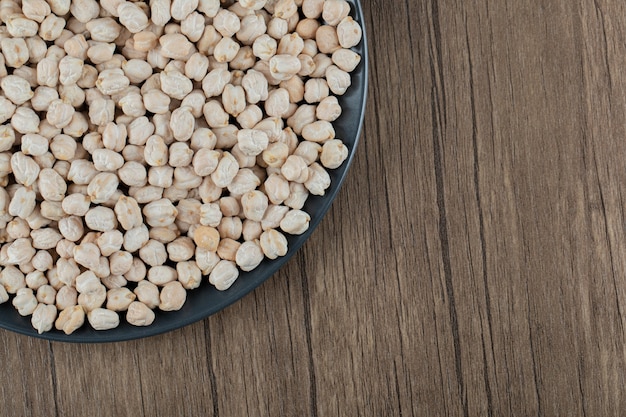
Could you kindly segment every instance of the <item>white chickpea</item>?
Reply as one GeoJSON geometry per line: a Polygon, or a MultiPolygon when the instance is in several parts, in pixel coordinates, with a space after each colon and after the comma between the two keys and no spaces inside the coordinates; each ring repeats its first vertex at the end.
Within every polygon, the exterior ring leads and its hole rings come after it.
{"type": "Polygon", "coordinates": [[[175,269],[169,266],[165,265],[157,265],[151,267],[148,271],[147,275],[147,279],[152,283],[158,286],[163,286],[177,279],[177,273],[175,269]]]}
{"type": "Polygon", "coordinates": [[[131,252],[135,252],[141,248],[150,240],[148,228],[144,224],[138,227],[127,231],[126,232],[123,237],[123,245],[125,250],[131,252]]]}
{"type": "Polygon", "coordinates": [[[71,334],[79,328],[83,326],[85,319],[85,314],[84,310],[81,306],[76,305],[72,306],[69,306],[62,310],[61,311],[55,323],[55,327],[57,330],[61,330],[67,335],[71,334]]]}
{"type": "Polygon", "coordinates": [[[76,306],[77,303],[78,293],[75,288],[70,286],[64,285],[57,291],[56,296],[56,301],[55,303],[58,310],[61,311],[71,307],[76,306]]]}
{"type": "Polygon", "coordinates": [[[127,307],[126,319],[129,324],[136,326],[147,326],[151,325],[154,321],[155,317],[155,313],[145,304],[139,301],[134,301],[127,307]]]}
{"type": "Polygon", "coordinates": [[[224,291],[231,287],[238,277],[239,276],[239,272],[234,262],[225,260],[221,260],[213,267],[210,273],[209,278],[209,282],[215,286],[219,291],[224,291]]]}
{"type": "Polygon", "coordinates": [[[38,304],[37,300],[34,294],[32,289],[28,288],[21,288],[17,290],[16,295],[13,299],[12,304],[17,310],[20,315],[25,316],[31,315],[35,310],[38,304]]]}
{"type": "Polygon", "coordinates": [[[87,317],[90,325],[96,330],[107,330],[115,328],[119,325],[119,315],[114,311],[102,308],[95,308],[87,313],[87,317]]]}

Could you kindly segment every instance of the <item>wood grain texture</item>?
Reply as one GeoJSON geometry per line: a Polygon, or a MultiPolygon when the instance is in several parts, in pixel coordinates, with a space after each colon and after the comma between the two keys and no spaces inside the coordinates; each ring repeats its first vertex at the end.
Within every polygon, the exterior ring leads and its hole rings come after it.
{"type": "Polygon", "coordinates": [[[543,1],[539,0],[435,0],[409,1],[363,0],[370,43],[371,65],[370,96],[363,138],[345,186],[329,213],[307,244],[279,273],[248,297],[210,318],[177,331],[144,340],[108,345],[73,345],[43,342],[0,330],[3,382],[0,386],[1,415],[48,416],[473,416],[622,416],[626,407],[623,388],[626,377],[626,241],[624,210],[626,191],[626,3],[616,0],[543,1]]]}

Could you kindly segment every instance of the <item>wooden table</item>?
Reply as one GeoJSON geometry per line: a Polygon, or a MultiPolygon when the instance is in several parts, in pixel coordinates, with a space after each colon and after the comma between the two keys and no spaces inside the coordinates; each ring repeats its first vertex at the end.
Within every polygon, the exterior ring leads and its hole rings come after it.
{"type": "Polygon", "coordinates": [[[626,196],[626,2],[615,0],[390,1],[364,0],[371,55],[370,97],[361,147],[343,191],[318,230],[288,266],[248,297],[213,317],[169,334],[126,343],[98,345],[50,343],[1,331],[2,382],[0,389],[3,416],[449,416],[619,416],[625,413],[626,238],[623,208],[626,196]]]}

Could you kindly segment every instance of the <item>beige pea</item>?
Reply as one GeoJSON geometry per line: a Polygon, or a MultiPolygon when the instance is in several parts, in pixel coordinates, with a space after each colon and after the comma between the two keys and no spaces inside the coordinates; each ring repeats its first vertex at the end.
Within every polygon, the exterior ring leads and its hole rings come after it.
{"type": "Polygon", "coordinates": [[[144,155],[146,163],[151,166],[162,166],[166,164],[168,160],[168,148],[164,141],[159,135],[153,135],[148,138],[144,152],[144,155]]]}
{"type": "Polygon", "coordinates": [[[236,34],[236,38],[244,45],[249,45],[253,44],[256,39],[266,33],[267,28],[266,23],[262,15],[251,14],[244,16],[241,20],[241,24],[239,29],[236,34]]]}
{"type": "Polygon", "coordinates": [[[78,329],[83,326],[85,318],[85,313],[82,307],[78,305],[74,305],[72,306],[68,306],[61,310],[57,319],[55,322],[55,327],[57,330],[61,330],[67,335],[71,334],[78,329]]]}
{"type": "Polygon", "coordinates": [[[176,20],[181,21],[185,19],[191,12],[197,8],[199,4],[199,0],[172,0],[170,10],[172,18],[176,20]]]}
{"type": "Polygon", "coordinates": [[[75,111],[74,107],[70,104],[65,101],[60,99],[56,99],[51,101],[48,108],[46,115],[46,120],[52,125],[58,128],[63,128],[67,126],[71,121],[75,111]]]}
{"type": "Polygon", "coordinates": [[[32,98],[34,94],[27,80],[24,79],[15,75],[7,75],[0,80],[0,87],[5,96],[12,102],[18,106],[23,104],[32,98]]]}
{"type": "Polygon", "coordinates": [[[167,244],[166,248],[169,256],[169,259],[175,262],[181,262],[186,261],[192,258],[194,254],[195,248],[194,242],[191,238],[187,237],[180,237],[167,244]]]}
{"type": "Polygon", "coordinates": [[[181,283],[177,281],[173,281],[166,284],[161,291],[160,298],[159,309],[163,311],[176,311],[181,309],[184,304],[186,300],[186,292],[184,288],[181,283]]]}
{"type": "Polygon", "coordinates": [[[39,175],[40,169],[36,162],[30,157],[21,152],[16,152],[11,157],[10,163],[12,171],[17,182],[27,187],[35,183],[39,175]]]}
{"type": "Polygon", "coordinates": [[[266,210],[268,206],[268,198],[265,194],[258,190],[254,190],[247,193],[242,196],[241,201],[242,208],[244,216],[248,219],[255,221],[261,221],[266,210]]]}
{"type": "Polygon", "coordinates": [[[32,314],[31,321],[33,328],[40,334],[51,330],[56,319],[57,314],[57,310],[55,306],[40,302],[34,310],[32,314]]]}
{"type": "Polygon", "coordinates": [[[262,34],[255,39],[252,45],[252,51],[255,56],[260,59],[267,61],[273,57],[277,53],[278,43],[275,39],[267,34],[262,34]]]}
{"type": "Polygon", "coordinates": [[[221,102],[217,100],[209,100],[203,107],[203,113],[206,121],[211,128],[225,127],[229,125],[228,124],[230,116],[224,109],[221,102]]]}
{"type": "Polygon", "coordinates": [[[119,315],[115,312],[107,309],[101,308],[95,308],[87,313],[88,322],[94,330],[107,330],[112,329],[118,327],[119,323],[119,315]]]}
{"type": "Polygon", "coordinates": [[[166,166],[151,167],[148,172],[148,182],[150,185],[165,188],[171,187],[173,183],[174,168],[170,166],[164,165],[166,166]]]}
{"type": "MultiPolygon", "coordinates": [[[[131,197],[122,196],[115,205],[114,211],[121,226],[126,230],[130,230],[140,226],[143,222],[143,220],[140,207],[135,199],[131,197]]],[[[115,275],[121,275],[120,273],[115,275]]]]}
{"type": "Polygon", "coordinates": [[[125,75],[123,70],[119,68],[113,68],[101,71],[96,82],[96,86],[101,93],[105,95],[111,95],[122,92],[125,89],[130,85],[130,80],[125,75]]]}
{"type": "Polygon", "coordinates": [[[22,0],[22,7],[21,5],[22,13],[28,18],[40,23],[51,13],[51,9],[47,2],[43,0],[22,0]]]}
{"type": "Polygon", "coordinates": [[[145,304],[139,301],[134,301],[127,307],[126,319],[128,323],[134,326],[149,326],[154,322],[155,318],[155,313],[145,304]]]}
{"type": "Polygon", "coordinates": [[[33,247],[31,240],[27,238],[16,239],[7,246],[6,255],[6,259],[3,259],[7,265],[20,265],[30,263],[30,261],[37,251],[33,247]]]}
{"type": "MultiPolygon", "coordinates": [[[[181,107],[173,110],[170,120],[170,128],[175,139],[179,141],[186,141],[190,139],[194,131],[195,123],[195,118],[191,111],[191,109],[187,107],[181,107]]],[[[172,159],[171,150],[170,151],[170,160],[172,159]]]]}
{"type": "Polygon", "coordinates": [[[95,177],[98,173],[94,166],[92,162],[84,159],[74,159],[70,164],[70,169],[68,173],[67,179],[71,181],[76,185],[85,185],[90,184],[95,177]]]}
{"type": "Polygon", "coordinates": [[[192,167],[188,166],[184,166],[175,168],[174,175],[173,188],[165,191],[165,193],[169,193],[175,190],[181,190],[181,194],[185,194],[180,198],[186,198],[187,190],[191,190],[196,188],[200,186],[202,182],[202,177],[198,176],[194,171],[192,167]]]}
{"type": "Polygon", "coordinates": [[[107,296],[106,309],[113,311],[126,311],[129,307],[132,302],[136,299],[136,295],[127,288],[115,288],[107,291],[107,296]]]}
{"type": "Polygon", "coordinates": [[[88,211],[90,204],[89,197],[81,194],[70,194],[63,199],[62,203],[62,207],[65,213],[75,216],[83,216],[88,211]]]}
{"type": "Polygon", "coordinates": [[[220,0],[199,0],[198,6],[198,10],[207,16],[211,18],[215,17],[220,9],[220,0]]]}
{"type": "Polygon", "coordinates": [[[334,96],[328,96],[321,101],[317,107],[315,115],[318,119],[326,121],[331,122],[335,121],[342,113],[342,109],[339,104],[338,99],[334,96]]]}
{"type": "Polygon", "coordinates": [[[333,169],[337,168],[347,159],[348,155],[348,149],[341,140],[329,140],[324,143],[321,154],[320,159],[321,164],[326,168],[333,169]]]}
{"type": "Polygon", "coordinates": [[[104,203],[116,193],[119,183],[119,179],[114,173],[102,172],[95,176],[88,186],[87,192],[92,202],[97,204],[104,203]]]}
{"type": "Polygon", "coordinates": [[[316,32],[316,36],[315,37],[318,48],[321,53],[327,54],[331,54],[342,47],[339,42],[337,31],[336,27],[324,25],[319,28],[316,32]]]}
{"type": "MultiPolygon", "coordinates": [[[[63,50],[70,56],[84,61],[87,59],[87,52],[89,48],[89,45],[84,35],[79,33],[73,36],[64,42],[63,46],[63,50]]],[[[47,58],[57,62],[60,60],[55,57],[49,57],[47,58]]]]}
{"type": "Polygon", "coordinates": [[[224,68],[217,68],[211,70],[204,78],[202,81],[202,88],[207,98],[209,98],[221,95],[226,85],[230,83],[232,78],[232,74],[228,70],[224,68]]]}
{"type": "Polygon", "coordinates": [[[152,22],[156,25],[163,26],[169,22],[171,18],[170,8],[171,8],[171,0],[151,0],[150,3],[151,18],[152,22]]]}
{"type": "Polygon", "coordinates": [[[164,71],[160,73],[161,90],[173,99],[181,100],[194,89],[192,81],[188,78],[179,70],[172,70],[170,71],[164,71]]]}
{"type": "Polygon", "coordinates": [[[148,15],[135,3],[126,1],[117,6],[117,11],[119,18],[119,22],[132,33],[139,33],[148,27],[149,23],[148,15]]]}
{"type": "Polygon", "coordinates": [[[334,128],[331,123],[326,121],[320,120],[307,125],[303,129],[301,134],[304,139],[309,141],[321,143],[331,139],[335,139],[335,132],[334,128]]]}
{"type": "MultiPolygon", "coordinates": [[[[52,305],[55,303],[57,291],[53,287],[49,285],[43,285],[38,288],[36,293],[36,297],[39,303],[42,303],[46,305],[52,305]]],[[[56,314],[56,307],[55,312],[56,314]]]]}
{"type": "Polygon", "coordinates": [[[288,80],[295,75],[301,70],[301,64],[299,59],[295,56],[285,54],[273,56],[269,61],[269,68],[272,76],[276,79],[280,81],[288,80]]]}
{"type": "Polygon", "coordinates": [[[159,291],[158,287],[154,284],[146,280],[138,281],[138,284],[134,291],[137,296],[137,300],[138,300],[144,304],[150,309],[156,308],[160,302],[159,295],[159,291]]]}
{"type": "Polygon", "coordinates": [[[120,181],[129,186],[136,186],[140,187],[145,185],[147,181],[147,173],[145,167],[141,163],[134,161],[130,161],[125,163],[118,171],[118,176],[120,179],[120,181]]]}
{"type": "Polygon", "coordinates": [[[327,172],[319,163],[314,163],[309,166],[308,172],[309,171],[308,179],[304,183],[305,187],[308,189],[311,194],[316,195],[324,195],[326,190],[330,185],[330,178],[327,172]]]}
{"type": "Polygon", "coordinates": [[[235,57],[240,49],[240,45],[230,37],[225,37],[220,40],[215,46],[213,55],[218,62],[223,63],[232,61],[235,57]]]}
{"type": "Polygon", "coordinates": [[[264,184],[265,190],[267,194],[268,199],[274,204],[280,204],[284,202],[289,196],[290,192],[289,187],[289,183],[282,175],[278,174],[271,174],[266,180],[264,184]]]}
{"type": "Polygon", "coordinates": [[[150,238],[148,228],[144,225],[142,225],[133,229],[126,231],[123,237],[123,245],[125,250],[131,252],[135,252],[141,248],[144,244],[148,242],[150,238]]]}
{"type": "Polygon", "coordinates": [[[209,226],[215,228],[220,224],[222,217],[222,213],[218,203],[206,203],[201,205],[200,212],[200,224],[204,226],[209,226]]]}
{"type": "Polygon", "coordinates": [[[158,42],[158,38],[156,34],[150,31],[145,30],[134,34],[132,38],[134,42],[134,48],[138,51],[144,52],[148,52],[157,46],[158,42]]]}
{"type": "Polygon", "coordinates": [[[0,286],[4,288],[8,294],[16,294],[20,289],[24,289],[26,287],[26,283],[24,275],[17,267],[10,265],[4,267],[0,273],[0,286]]]}
{"type": "Polygon", "coordinates": [[[264,254],[259,244],[253,241],[246,241],[238,248],[235,259],[236,263],[242,271],[251,271],[257,267],[262,262],[264,258],[264,254]]]}
{"type": "Polygon", "coordinates": [[[361,56],[357,53],[349,49],[342,48],[337,50],[332,54],[331,58],[333,62],[337,67],[346,72],[352,72],[357,67],[361,60],[361,56]]]}
{"type": "Polygon", "coordinates": [[[358,22],[354,21],[352,17],[346,15],[337,26],[337,34],[339,43],[342,47],[347,49],[355,46],[359,44],[361,40],[362,36],[362,30],[358,22]]]}
{"type": "Polygon", "coordinates": [[[188,289],[194,289],[200,286],[202,279],[202,273],[200,269],[196,264],[195,261],[188,261],[184,262],[179,262],[176,264],[177,280],[182,284],[183,288],[188,289]]]}
{"type": "Polygon", "coordinates": [[[271,91],[268,96],[267,100],[265,102],[265,111],[268,116],[273,117],[285,117],[289,110],[290,104],[290,99],[288,90],[284,88],[279,88],[271,91]]]}
{"type": "Polygon", "coordinates": [[[225,111],[231,115],[236,117],[245,109],[246,103],[245,90],[240,86],[236,86],[229,84],[225,86],[222,96],[222,104],[225,111]]]}
{"type": "Polygon", "coordinates": [[[185,65],[185,76],[197,82],[199,82],[203,80],[207,74],[209,66],[209,59],[205,56],[200,53],[194,53],[187,61],[185,65]]]}
{"type": "Polygon", "coordinates": [[[239,17],[234,13],[226,9],[221,9],[213,19],[213,25],[218,32],[225,38],[229,38],[239,31],[241,24],[239,17]]]}
{"type": "Polygon", "coordinates": [[[331,65],[326,71],[326,78],[329,87],[332,92],[336,95],[343,95],[351,85],[351,81],[350,74],[342,70],[335,65],[331,65]]]}
{"type": "Polygon", "coordinates": [[[218,256],[222,259],[230,261],[235,261],[236,255],[238,249],[241,244],[235,240],[228,238],[224,238],[220,240],[217,251],[218,256]]]}
{"type": "Polygon", "coordinates": [[[135,145],[145,145],[148,137],[152,135],[155,129],[154,125],[150,121],[147,116],[141,116],[132,121],[127,128],[128,143],[135,145]]]}
{"type": "Polygon", "coordinates": [[[6,66],[14,68],[19,68],[27,62],[29,58],[29,52],[25,40],[21,38],[4,38],[0,40],[0,45],[5,61],[6,66]]]}
{"type": "Polygon", "coordinates": [[[238,164],[235,158],[228,152],[224,152],[221,157],[217,167],[211,174],[211,178],[215,185],[219,187],[226,187],[232,180],[238,172],[239,168],[238,164]]]}
{"type": "Polygon", "coordinates": [[[16,141],[16,137],[15,130],[9,125],[0,125],[0,150],[4,151],[8,151],[12,148],[16,141]]]}
{"type": "Polygon", "coordinates": [[[276,259],[277,257],[286,255],[288,248],[287,240],[283,234],[273,228],[262,233],[260,239],[260,245],[266,257],[270,259],[276,259]]]}
{"type": "Polygon", "coordinates": [[[161,47],[161,54],[166,57],[172,59],[183,59],[192,52],[193,46],[192,44],[185,35],[178,33],[174,33],[170,34],[167,34],[158,39],[161,47]]]}
{"type": "Polygon", "coordinates": [[[21,142],[21,150],[25,155],[38,156],[44,155],[48,150],[48,139],[38,134],[30,133],[23,136],[21,142]]]}
{"type": "Polygon", "coordinates": [[[71,307],[76,306],[77,302],[78,293],[74,287],[66,285],[64,285],[56,292],[56,297],[55,304],[58,310],[61,311],[71,307]]]}
{"type": "Polygon", "coordinates": [[[53,169],[46,168],[40,171],[38,183],[40,193],[45,200],[51,201],[60,202],[64,199],[67,189],[67,185],[64,179],[53,169]]]}
{"type": "MultiPolygon", "coordinates": [[[[17,108],[11,101],[4,97],[0,95],[0,123],[2,124],[11,118],[17,108]]],[[[53,91],[55,90],[49,89],[53,91]]]]}
{"type": "Polygon", "coordinates": [[[30,108],[26,107],[18,107],[12,117],[10,122],[11,126],[16,131],[22,134],[33,133],[38,133],[39,129],[40,121],[39,117],[35,111],[30,108]]]}
{"type": "Polygon", "coordinates": [[[262,221],[260,222],[262,230],[264,231],[278,228],[281,220],[282,220],[289,210],[290,208],[283,205],[275,204],[270,204],[268,208],[265,213],[262,221]]]}
{"type": "Polygon", "coordinates": [[[32,27],[33,31],[38,29],[38,33],[42,40],[49,41],[57,41],[61,39],[66,32],[68,37],[72,35],[71,31],[68,33],[64,30],[66,25],[66,20],[53,14],[50,14],[43,20],[38,28],[32,27]]]}
{"type": "Polygon", "coordinates": [[[105,232],[113,230],[117,227],[117,219],[113,210],[107,207],[98,206],[90,209],[85,215],[85,223],[90,229],[102,232],[105,232]]]}
{"type": "Polygon", "coordinates": [[[110,43],[114,42],[120,35],[122,28],[112,17],[105,17],[104,18],[94,19],[86,22],[85,27],[87,31],[89,31],[91,39],[95,41],[110,43]]]}
{"type": "Polygon", "coordinates": [[[168,112],[171,100],[170,97],[161,91],[156,89],[149,91],[143,95],[143,103],[146,109],[152,113],[161,114],[168,112]]]}
{"type": "Polygon", "coordinates": [[[122,109],[123,113],[128,116],[135,117],[139,117],[145,115],[146,111],[141,94],[137,91],[138,92],[129,92],[123,97],[119,100],[118,104],[122,109]]]}
{"type": "Polygon", "coordinates": [[[97,126],[104,126],[113,121],[115,114],[115,104],[113,100],[101,98],[98,98],[89,104],[89,108],[88,113],[91,123],[97,126]]]}
{"type": "Polygon", "coordinates": [[[333,63],[331,57],[323,53],[319,53],[313,57],[313,61],[315,68],[310,75],[311,78],[320,78],[325,76],[327,70],[333,63]]]}
{"type": "Polygon", "coordinates": [[[177,279],[177,274],[175,269],[169,266],[163,265],[158,265],[156,266],[152,266],[148,271],[147,275],[147,279],[152,283],[158,286],[163,286],[177,279]]]}
{"type": "Polygon", "coordinates": [[[67,85],[76,84],[82,75],[82,71],[84,63],[82,59],[71,57],[73,56],[64,56],[59,62],[59,82],[63,85],[67,85]]]}
{"type": "Polygon", "coordinates": [[[177,209],[173,206],[172,202],[166,199],[161,199],[145,205],[142,211],[147,224],[153,227],[163,226],[167,226],[173,223],[177,214],[177,209]]]}
{"type": "Polygon", "coordinates": [[[290,155],[285,162],[281,167],[281,173],[286,180],[295,182],[304,183],[308,178],[309,174],[308,169],[308,165],[305,160],[301,157],[296,155],[290,155]]]}
{"type": "Polygon", "coordinates": [[[104,63],[112,59],[115,49],[115,45],[111,43],[89,41],[90,46],[86,54],[93,64],[99,64],[104,63]]]}
{"type": "Polygon", "coordinates": [[[28,288],[20,288],[17,292],[12,302],[13,306],[17,309],[18,313],[23,316],[27,316],[33,314],[38,305],[38,303],[32,289],[28,288]]]}
{"type": "Polygon", "coordinates": [[[279,39],[283,36],[287,34],[289,30],[288,23],[285,19],[274,17],[267,24],[267,34],[271,36],[271,37],[275,39],[279,39]]]}
{"type": "MultiPolygon", "coordinates": [[[[122,154],[125,160],[129,162],[133,162],[140,163],[143,167],[144,159],[144,153],[145,147],[143,146],[128,145],[123,148],[122,154]]],[[[138,179],[140,184],[136,185],[140,187],[145,185],[144,177],[138,179]]],[[[124,180],[122,176],[118,170],[118,175],[120,178],[120,180],[124,180]]]]}
{"type": "Polygon", "coordinates": [[[224,291],[231,287],[238,277],[239,276],[239,272],[234,262],[226,260],[221,260],[213,267],[210,273],[209,278],[209,282],[216,287],[219,291],[224,291]]]}
{"type": "Polygon", "coordinates": [[[140,204],[144,204],[152,202],[162,198],[163,193],[164,189],[160,187],[150,186],[145,186],[141,187],[129,187],[129,195],[136,199],[140,204]]]}
{"type": "MultiPolygon", "coordinates": [[[[83,89],[76,84],[61,86],[59,88],[59,94],[61,99],[65,104],[69,105],[74,108],[81,107],[84,103],[86,99],[86,95],[83,89]]],[[[68,126],[72,121],[72,119],[75,113],[72,113],[72,115],[69,119],[68,126]]],[[[67,125],[62,127],[67,127],[67,125]]]]}

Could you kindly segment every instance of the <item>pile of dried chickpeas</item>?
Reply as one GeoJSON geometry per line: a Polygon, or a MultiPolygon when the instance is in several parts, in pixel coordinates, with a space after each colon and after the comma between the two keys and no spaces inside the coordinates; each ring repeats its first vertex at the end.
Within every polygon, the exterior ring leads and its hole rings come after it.
{"type": "Polygon", "coordinates": [[[266,258],[274,259],[287,253],[287,234],[302,234],[308,229],[310,217],[302,208],[309,195],[323,195],[331,183],[327,170],[339,167],[348,156],[348,149],[336,135],[332,124],[343,112],[337,99],[351,86],[351,74],[362,58],[351,49],[361,41],[362,31],[345,0],[1,0],[0,11],[0,303],[9,302],[41,333],[55,328],[69,335],[87,323],[97,331],[118,327],[121,314],[133,326],[148,326],[155,320],[154,308],[169,312],[183,307],[187,291],[199,287],[204,275],[219,290],[227,290],[243,271],[252,271],[266,258]]]}

